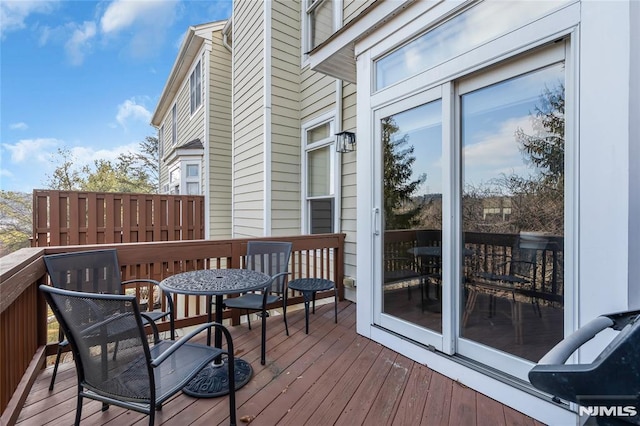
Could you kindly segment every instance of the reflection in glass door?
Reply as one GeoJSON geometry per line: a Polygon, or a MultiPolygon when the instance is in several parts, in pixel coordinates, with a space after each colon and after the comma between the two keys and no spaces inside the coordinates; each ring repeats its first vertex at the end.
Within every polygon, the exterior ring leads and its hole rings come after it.
{"type": "Polygon", "coordinates": [[[565,175],[564,148],[564,63],[561,62],[502,81],[472,83],[461,89],[460,106],[462,157],[461,215],[463,250],[471,255],[463,256],[463,281],[461,288],[460,337],[531,361],[537,361],[563,337],[564,301],[564,197],[565,175]]]}
{"type": "Polygon", "coordinates": [[[383,223],[382,246],[382,311],[390,320],[386,325],[411,338],[427,343],[419,338],[417,329],[427,329],[438,333],[442,333],[442,250],[442,135],[441,100],[434,101],[381,117],[379,122],[382,157],[382,213],[383,223]]]}

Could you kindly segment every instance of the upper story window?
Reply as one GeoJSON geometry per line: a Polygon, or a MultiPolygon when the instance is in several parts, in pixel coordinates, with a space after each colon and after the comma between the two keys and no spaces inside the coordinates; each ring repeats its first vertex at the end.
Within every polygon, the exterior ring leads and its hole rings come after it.
{"type": "Polygon", "coordinates": [[[303,28],[304,35],[303,46],[303,52],[305,53],[310,51],[328,39],[342,24],[342,0],[304,0],[304,7],[303,11],[304,15],[303,28]]]}
{"type": "Polygon", "coordinates": [[[201,72],[201,61],[198,62],[195,67],[190,76],[190,113],[192,114],[201,106],[202,102],[202,95],[201,72]]]}
{"type": "Polygon", "coordinates": [[[336,192],[337,182],[335,142],[333,118],[318,124],[312,124],[303,130],[305,157],[304,161],[306,182],[303,189],[305,196],[304,216],[305,231],[311,234],[326,233],[334,233],[336,217],[336,192]]]}
{"type": "Polygon", "coordinates": [[[172,145],[175,145],[177,142],[177,113],[176,104],[174,104],[172,108],[172,145]]]}
{"type": "Polygon", "coordinates": [[[379,90],[443,63],[509,32],[524,26],[535,19],[543,16],[562,5],[566,4],[566,0],[557,1],[529,2],[482,2],[470,8],[379,59],[375,63],[375,89],[379,90]],[[509,18],[495,20],[496,16],[508,16],[509,18]]]}

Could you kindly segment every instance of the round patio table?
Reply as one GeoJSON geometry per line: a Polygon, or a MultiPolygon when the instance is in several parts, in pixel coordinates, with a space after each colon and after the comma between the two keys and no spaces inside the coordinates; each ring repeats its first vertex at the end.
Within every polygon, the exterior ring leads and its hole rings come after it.
{"type": "Polygon", "coordinates": [[[305,313],[305,325],[306,335],[309,331],[309,302],[313,300],[313,313],[315,313],[315,292],[329,290],[333,289],[335,294],[334,309],[335,322],[337,325],[337,305],[338,299],[337,290],[333,281],[327,279],[317,278],[299,278],[289,282],[287,286],[288,288],[302,292],[304,297],[305,313]]]}
{"type": "MultiPolygon", "coordinates": [[[[269,284],[271,277],[264,273],[246,269],[207,269],[180,273],[169,277],[161,281],[159,285],[163,291],[181,294],[207,296],[207,305],[208,321],[211,322],[211,297],[215,296],[215,321],[222,324],[223,318],[223,295],[233,294],[256,290],[263,288],[269,284]]],[[[182,391],[186,394],[196,397],[215,397],[228,394],[229,388],[228,369],[220,357],[211,364],[205,367],[182,391]]],[[[236,357],[234,364],[235,388],[239,389],[249,381],[253,373],[253,369],[247,361],[236,357]]],[[[215,346],[220,348],[222,344],[222,335],[220,329],[215,329],[215,346]]],[[[207,337],[207,344],[211,345],[211,330],[209,329],[207,337]]]]}

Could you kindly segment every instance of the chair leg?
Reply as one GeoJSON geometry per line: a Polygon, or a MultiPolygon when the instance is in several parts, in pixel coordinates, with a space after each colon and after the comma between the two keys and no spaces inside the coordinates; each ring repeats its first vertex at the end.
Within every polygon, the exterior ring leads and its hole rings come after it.
{"type": "Polygon", "coordinates": [[[286,314],[286,303],[283,303],[283,314],[285,326],[286,335],[289,336],[288,327],[287,319],[286,314]]]}
{"type": "Polygon", "coordinates": [[[61,356],[62,352],[62,346],[60,343],[58,346],[55,362],[51,380],[49,387],[49,391],[52,391],[54,387],[55,380],[57,373],[61,356]]]}
{"type": "Polygon", "coordinates": [[[81,389],[79,387],[78,392],[77,403],[76,410],[75,423],[74,421],[75,426],[79,426],[80,424],[82,409],[83,402],[83,398],[80,393],[81,389]]]}
{"type": "Polygon", "coordinates": [[[262,314],[262,328],[261,333],[262,337],[261,348],[261,364],[265,366],[266,360],[266,324],[267,314],[266,309],[263,309],[262,314]]]}
{"type": "Polygon", "coordinates": [[[247,319],[248,325],[249,330],[251,330],[251,327],[250,314],[249,310],[246,310],[247,319]]]}
{"type": "Polygon", "coordinates": [[[334,287],[334,321],[337,325],[337,320],[338,302],[338,297],[337,288],[334,287]]]}

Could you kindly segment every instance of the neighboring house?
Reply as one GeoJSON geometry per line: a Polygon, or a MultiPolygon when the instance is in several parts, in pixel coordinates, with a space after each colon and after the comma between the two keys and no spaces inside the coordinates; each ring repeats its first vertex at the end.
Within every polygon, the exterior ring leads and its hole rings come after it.
{"type": "MultiPolygon", "coordinates": [[[[153,120],[164,146],[161,183],[171,183],[171,167],[180,166],[180,192],[191,160],[202,156],[202,193],[209,199],[209,236],[253,237],[332,232],[346,233],[345,257],[346,297],[357,302],[357,332],[549,425],[577,422],[577,408],[539,393],[528,384],[527,372],[554,344],[599,314],[640,307],[640,288],[635,284],[640,265],[640,140],[640,82],[634,77],[640,74],[640,3],[630,0],[614,2],[572,1],[532,2],[303,0],[235,1],[228,25],[208,24],[190,29],[153,120]],[[188,123],[189,76],[206,50],[204,91],[228,73],[227,114],[213,117],[215,96],[204,96],[206,124],[197,133],[180,129],[188,123]],[[356,133],[356,152],[337,153],[333,135],[345,130],[356,133]],[[178,101],[178,141],[172,145],[172,107],[178,101]],[[226,138],[216,139],[214,123],[227,127],[226,138]],[[534,266],[529,271],[514,267],[516,257],[534,266]],[[197,148],[177,148],[190,142],[197,148]],[[488,282],[500,276],[503,284],[488,282]]],[[[609,339],[598,337],[573,356],[572,362],[590,362],[609,339]]]]}
{"type": "Polygon", "coordinates": [[[162,193],[197,195],[205,195],[208,207],[205,211],[206,234],[213,238],[227,238],[231,236],[231,111],[231,54],[223,31],[226,21],[196,25],[188,29],[150,124],[158,129],[160,161],[160,188],[162,193]]]}

